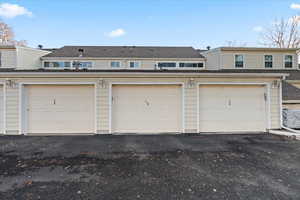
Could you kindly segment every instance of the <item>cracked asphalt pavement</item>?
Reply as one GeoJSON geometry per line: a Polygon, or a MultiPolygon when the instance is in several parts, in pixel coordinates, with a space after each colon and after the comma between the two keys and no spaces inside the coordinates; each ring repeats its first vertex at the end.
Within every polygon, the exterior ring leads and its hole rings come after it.
{"type": "Polygon", "coordinates": [[[219,200],[252,199],[271,200],[300,199],[300,142],[284,137],[267,134],[221,135],[194,135],[148,135],[140,136],[136,135],[76,136],[40,137],[12,136],[0,136],[0,199],[33,200],[37,199],[48,200],[70,199],[74,200],[85,199],[102,199],[106,200],[115,199],[155,199],[182,199],[186,200],[199,199],[219,200]]]}

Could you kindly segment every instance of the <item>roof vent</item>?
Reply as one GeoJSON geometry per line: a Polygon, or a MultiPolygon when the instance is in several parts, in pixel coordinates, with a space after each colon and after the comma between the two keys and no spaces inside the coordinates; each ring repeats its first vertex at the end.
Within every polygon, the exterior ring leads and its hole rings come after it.
{"type": "Polygon", "coordinates": [[[84,49],[80,48],[79,50],[78,48],[79,56],[80,57],[82,57],[84,52],[84,49]]]}

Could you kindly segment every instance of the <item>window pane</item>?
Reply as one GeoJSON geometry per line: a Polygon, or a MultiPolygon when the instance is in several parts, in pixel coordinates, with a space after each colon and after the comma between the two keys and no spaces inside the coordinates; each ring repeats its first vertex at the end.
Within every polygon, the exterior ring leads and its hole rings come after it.
{"type": "Polygon", "coordinates": [[[285,61],[288,62],[292,62],[293,58],[292,55],[286,55],[285,57],[285,61]]]}
{"type": "Polygon", "coordinates": [[[242,68],[244,64],[243,59],[243,55],[235,55],[235,67],[240,68],[242,68]]]}
{"type": "Polygon", "coordinates": [[[235,55],[235,60],[238,62],[243,62],[243,55],[235,55]]]}
{"type": "Polygon", "coordinates": [[[270,62],[265,62],[265,68],[272,68],[272,64],[274,63],[270,62]]]}
{"type": "Polygon", "coordinates": [[[81,62],[80,64],[82,68],[88,68],[92,67],[92,62],[81,62]]]}
{"type": "Polygon", "coordinates": [[[68,67],[67,68],[71,67],[71,63],[69,62],[64,62],[64,67],[68,67]]]}
{"type": "Polygon", "coordinates": [[[179,67],[195,68],[199,67],[200,68],[204,67],[203,66],[203,63],[179,63],[179,67]]]}
{"type": "Polygon", "coordinates": [[[52,67],[57,68],[60,66],[59,62],[52,62],[52,67]]]}
{"type": "Polygon", "coordinates": [[[117,68],[120,67],[120,62],[113,61],[112,63],[111,61],[111,67],[117,68]]]}
{"type": "Polygon", "coordinates": [[[273,62],[273,56],[271,55],[265,55],[265,68],[272,68],[273,62]]]}
{"type": "Polygon", "coordinates": [[[74,61],[72,64],[73,68],[91,68],[92,66],[92,62],[88,62],[74,61]]]}
{"type": "Polygon", "coordinates": [[[203,68],[204,66],[204,64],[202,63],[198,63],[198,67],[197,65],[198,68],[203,68]]]}
{"type": "Polygon", "coordinates": [[[165,62],[160,62],[159,64],[158,62],[158,67],[176,67],[176,63],[172,62],[169,63],[165,62]]]}
{"type": "Polygon", "coordinates": [[[293,64],[293,56],[291,55],[285,55],[285,68],[292,68],[293,64]]]}
{"type": "Polygon", "coordinates": [[[48,68],[49,66],[50,68],[50,63],[48,62],[44,62],[44,67],[48,68]]]}
{"type": "Polygon", "coordinates": [[[273,58],[272,55],[265,55],[265,62],[272,62],[273,59],[271,58],[273,58]]]}
{"type": "Polygon", "coordinates": [[[139,62],[130,62],[130,68],[138,68],[139,66],[139,62]]]}

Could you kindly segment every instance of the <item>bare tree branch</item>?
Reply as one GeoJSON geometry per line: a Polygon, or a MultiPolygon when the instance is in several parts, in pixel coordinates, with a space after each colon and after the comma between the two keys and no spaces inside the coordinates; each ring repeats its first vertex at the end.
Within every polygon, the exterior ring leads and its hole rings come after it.
{"type": "Polygon", "coordinates": [[[14,33],[12,29],[12,28],[2,21],[0,21],[0,44],[9,45],[26,46],[27,46],[27,42],[24,40],[18,41],[14,39],[14,33]]]}
{"type": "Polygon", "coordinates": [[[266,46],[270,47],[287,48],[299,48],[300,46],[300,38],[299,25],[300,17],[298,16],[294,16],[296,17],[293,17],[288,20],[280,19],[282,20],[277,20],[273,23],[271,27],[265,29],[267,30],[263,32],[261,36],[262,42],[260,43],[266,46]]]}

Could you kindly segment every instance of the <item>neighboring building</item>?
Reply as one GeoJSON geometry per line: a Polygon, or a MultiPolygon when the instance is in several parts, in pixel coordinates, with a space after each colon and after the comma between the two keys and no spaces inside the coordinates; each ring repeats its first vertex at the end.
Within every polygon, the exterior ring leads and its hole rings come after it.
{"type": "Polygon", "coordinates": [[[247,48],[233,48],[223,47],[206,51],[198,51],[190,47],[176,47],[94,46],[67,46],[59,49],[49,51],[33,50],[36,54],[25,57],[34,60],[37,55],[39,64],[23,65],[16,64],[8,68],[0,67],[0,80],[2,80],[2,102],[0,106],[3,110],[0,116],[3,133],[8,134],[26,134],[30,135],[41,134],[97,134],[120,133],[171,133],[266,132],[271,129],[281,129],[282,90],[281,83],[291,73],[297,72],[297,55],[295,49],[247,48]]]}
{"type": "Polygon", "coordinates": [[[214,49],[202,53],[207,59],[207,68],[216,70],[229,69],[253,69],[276,70],[283,70],[281,69],[289,70],[298,69],[298,60],[297,49],[289,48],[262,48],[240,47],[222,47],[214,49]]]}
{"type": "Polygon", "coordinates": [[[10,45],[0,45],[0,68],[13,69],[37,69],[41,68],[41,57],[45,55],[50,53],[50,51],[47,51],[30,48],[26,47],[22,47],[10,45]]]}
{"type": "Polygon", "coordinates": [[[296,110],[300,110],[300,70],[298,71],[296,71],[290,74],[283,83],[282,88],[283,92],[282,96],[283,102],[283,108],[291,109],[296,110]]]}

